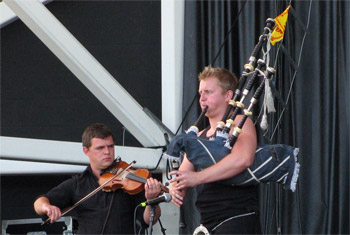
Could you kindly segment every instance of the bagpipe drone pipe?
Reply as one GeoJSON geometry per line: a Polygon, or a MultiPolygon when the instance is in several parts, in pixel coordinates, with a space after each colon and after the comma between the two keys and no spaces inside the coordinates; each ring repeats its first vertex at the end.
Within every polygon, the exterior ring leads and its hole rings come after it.
{"type": "MultiPolygon", "coordinates": [[[[206,140],[198,137],[198,123],[205,115],[207,108],[203,110],[196,123],[187,130],[185,134],[181,134],[174,137],[170,142],[164,157],[171,161],[179,161],[181,157],[182,152],[185,152],[188,160],[192,163],[197,171],[202,170],[215,164],[229,154],[237,139],[247,118],[252,115],[252,109],[263,92],[265,85],[271,78],[275,72],[275,69],[271,67],[266,68],[265,61],[260,58],[254,71],[255,59],[263,45],[267,40],[268,36],[274,24],[274,20],[269,18],[267,21],[267,25],[264,29],[264,33],[260,36],[258,44],[255,47],[249,60],[249,64],[246,64],[233,98],[230,102],[223,118],[218,124],[216,130],[215,137],[209,140],[206,140]],[[261,82],[250,101],[249,107],[243,110],[244,115],[239,123],[233,130],[231,135],[229,134],[234,122],[236,116],[244,106],[243,101],[249,93],[254,83],[258,77],[262,77],[261,82]],[[237,101],[246,82],[247,77],[250,77],[239,101],[237,101]],[[227,118],[230,113],[232,113],[228,119],[227,118]]],[[[219,181],[224,184],[235,185],[250,185],[271,182],[275,182],[283,184],[284,188],[295,192],[300,166],[297,160],[299,149],[285,144],[275,144],[273,145],[259,145],[256,151],[253,164],[248,168],[239,174],[231,178],[219,181]]]]}

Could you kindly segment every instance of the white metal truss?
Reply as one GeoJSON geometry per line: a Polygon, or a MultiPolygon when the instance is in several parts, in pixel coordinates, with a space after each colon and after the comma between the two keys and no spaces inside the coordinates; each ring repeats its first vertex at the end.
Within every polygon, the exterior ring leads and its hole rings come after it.
{"type": "MultiPolygon", "coordinates": [[[[119,84],[93,57],[64,27],[46,8],[39,0],[6,0],[5,2],[18,16],[58,57],[92,92],[126,127],[144,146],[160,146],[165,144],[164,133],[173,134],[163,126],[164,125],[146,114],[139,105],[119,84]],[[128,101],[122,103],[118,101],[128,101]],[[132,117],[138,117],[136,120],[132,117]]],[[[162,6],[162,50],[168,53],[162,53],[163,71],[169,71],[172,73],[162,74],[163,78],[162,95],[162,104],[166,103],[171,105],[163,105],[163,118],[173,131],[180,122],[181,112],[182,94],[181,90],[182,86],[182,53],[179,53],[183,47],[183,25],[184,5],[184,1],[176,1],[176,5],[171,1],[163,1],[162,6]]],[[[46,162],[55,161],[49,155],[39,160],[46,162]]],[[[21,160],[30,161],[34,155],[28,154],[26,159],[21,160]]],[[[7,155],[7,157],[11,156],[18,161],[18,153],[11,155],[7,155]]],[[[3,152],[0,148],[0,154],[4,160],[3,152]]],[[[16,146],[20,146],[24,139],[22,139],[16,146]]],[[[4,3],[1,4],[3,10],[4,3]]],[[[10,16],[7,20],[14,17],[10,16]]],[[[13,138],[15,141],[20,139],[13,138]]],[[[71,161],[72,157],[67,160],[71,161]]],[[[17,150],[13,149],[15,153],[17,150]]]]}
{"type": "MultiPolygon", "coordinates": [[[[88,157],[82,152],[82,143],[61,141],[43,140],[0,136],[1,162],[0,170],[1,174],[19,174],[52,173],[74,173],[81,172],[89,163],[88,157]]],[[[115,156],[121,156],[123,161],[130,163],[136,159],[135,167],[150,169],[155,167],[162,154],[162,149],[157,149],[143,148],[119,146],[115,146],[115,156]]],[[[165,168],[163,161],[160,168],[165,168]]]]}
{"type": "MultiPolygon", "coordinates": [[[[1,0],[0,3],[0,26],[1,28],[9,24],[15,20],[17,19],[17,15],[4,3],[1,0]]],[[[54,0],[39,0],[44,4],[46,4],[54,0]]]]}
{"type": "Polygon", "coordinates": [[[5,0],[5,2],[17,15],[39,38],[70,70],[101,102],[128,130],[144,147],[160,146],[164,146],[166,143],[164,136],[164,130],[144,112],[142,108],[114,78],[53,15],[39,0],[5,0]]]}

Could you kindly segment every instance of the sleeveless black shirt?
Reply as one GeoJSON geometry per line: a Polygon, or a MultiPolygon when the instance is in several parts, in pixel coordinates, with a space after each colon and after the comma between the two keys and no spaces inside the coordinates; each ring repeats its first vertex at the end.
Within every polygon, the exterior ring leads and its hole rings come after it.
{"type": "MultiPolygon", "coordinates": [[[[204,184],[197,186],[197,195],[196,206],[199,211],[201,215],[201,224],[208,228],[212,229],[216,225],[222,221],[233,216],[242,214],[253,211],[258,212],[259,208],[258,201],[258,186],[234,186],[221,184],[218,180],[217,182],[213,182],[204,184]]],[[[211,138],[206,136],[209,128],[207,128],[200,136],[200,138],[207,139],[211,138]]]]}

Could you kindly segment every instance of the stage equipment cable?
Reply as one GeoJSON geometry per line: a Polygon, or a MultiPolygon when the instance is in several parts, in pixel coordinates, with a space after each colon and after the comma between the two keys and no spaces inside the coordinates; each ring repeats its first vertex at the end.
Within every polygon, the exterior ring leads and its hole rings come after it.
{"type": "MultiPolygon", "coordinates": [[[[216,54],[211,65],[214,65],[217,59],[221,52],[221,51],[228,39],[228,38],[232,32],[232,31],[236,25],[237,22],[239,17],[243,10],[247,1],[248,0],[244,0],[243,4],[235,18],[230,29],[226,34],[226,35],[222,44],[220,45],[219,50],[216,54]]],[[[185,114],[175,134],[176,135],[177,135],[187,117],[194,103],[198,97],[199,94],[197,92],[196,94],[192,100],[192,101],[185,114]]]]}

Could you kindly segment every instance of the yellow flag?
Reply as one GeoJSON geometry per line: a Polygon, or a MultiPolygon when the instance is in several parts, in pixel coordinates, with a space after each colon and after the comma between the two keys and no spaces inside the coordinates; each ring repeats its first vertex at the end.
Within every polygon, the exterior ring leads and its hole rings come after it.
{"type": "Polygon", "coordinates": [[[288,18],[289,9],[291,6],[290,4],[287,9],[281,14],[274,19],[275,21],[276,26],[273,32],[272,33],[270,42],[273,45],[277,42],[281,41],[283,39],[286,25],[288,18]]]}

